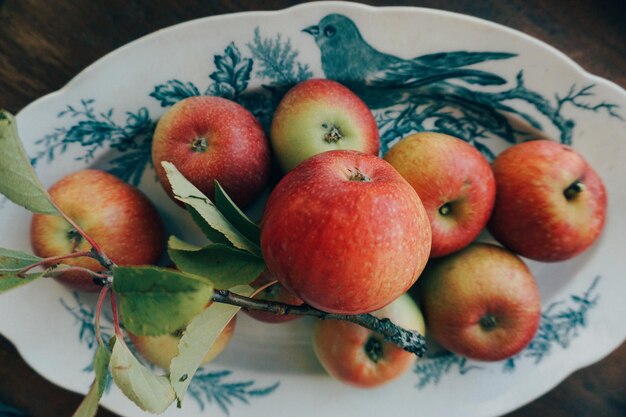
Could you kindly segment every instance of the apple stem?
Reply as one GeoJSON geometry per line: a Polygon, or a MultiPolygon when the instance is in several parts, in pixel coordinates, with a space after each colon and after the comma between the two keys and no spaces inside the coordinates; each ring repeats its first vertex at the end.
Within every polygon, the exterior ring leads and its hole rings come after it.
{"type": "Polygon", "coordinates": [[[383,344],[378,337],[370,337],[367,341],[364,347],[365,352],[367,356],[372,362],[377,363],[383,356],[383,344]]]}
{"type": "Polygon", "coordinates": [[[335,143],[339,141],[342,137],[342,135],[339,129],[335,126],[334,125],[330,126],[325,123],[321,126],[328,131],[324,134],[324,141],[328,143],[335,143]]]}
{"type": "Polygon", "coordinates": [[[576,180],[564,190],[563,194],[567,200],[571,200],[574,198],[583,191],[584,191],[585,187],[584,183],[580,180],[576,180]]]}
{"type": "Polygon", "coordinates": [[[480,318],[479,323],[482,329],[486,331],[489,331],[495,328],[497,324],[497,320],[496,319],[493,315],[489,314],[487,314],[480,318]]]}
{"type": "Polygon", "coordinates": [[[259,310],[281,315],[289,314],[316,317],[320,319],[328,319],[348,321],[377,332],[381,334],[386,341],[393,343],[405,350],[415,354],[419,357],[423,356],[426,350],[425,338],[418,331],[405,329],[395,324],[387,318],[381,319],[369,314],[347,314],[331,313],[319,310],[305,304],[295,306],[283,303],[254,299],[236,294],[227,290],[216,289],[212,297],[213,302],[223,303],[237,306],[249,310],[259,310]]]}
{"type": "Polygon", "coordinates": [[[441,206],[440,206],[438,210],[441,215],[445,216],[451,213],[451,207],[450,203],[446,203],[441,206]]]}
{"type": "Polygon", "coordinates": [[[45,258],[37,262],[27,266],[21,269],[17,274],[18,276],[23,278],[27,272],[36,267],[46,265],[44,264],[57,263],[66,259],[81,257],[90,257],[94,258],[94,254],[90,251],[83,251],[79,252],[75,252],[68,254],[56,256],[45,258]]]}

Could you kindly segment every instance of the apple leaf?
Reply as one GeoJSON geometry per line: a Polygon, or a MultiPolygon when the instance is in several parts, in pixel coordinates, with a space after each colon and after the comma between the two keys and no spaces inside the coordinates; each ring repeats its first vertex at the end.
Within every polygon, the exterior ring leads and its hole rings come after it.
{"type": "Polygon", "coordinates": [[[260,254],[260,250],[258,246],[247,238],[230,223],[207,196],[206,196],[184,177],[172,163],[163,160],[162,165],[164,168],[176,199],[192,207],[209,226],[226,237],[235,247],[249,252],[255,254],[260,254]]]}
{"type": "Polygon", "coordinates": [[[28,253],[4,248],[0,248],[0,273],[11,272],[17,272],[26,267],[41,261],[43,259],[28,253]]]}
{"type": "Polygon", "coordinates": [[[0,294],[14,288],[24,285],[37,279],[44,275],[44,272],[29,273],[24,277],[20,277],[16,274],[23,268],[41,261],[41,258],[27,253],[4,248],[0,248],[0,294]]]}
{"type": "Polygon", "coordinates": [[[171,259],[181,271],[206,277],[211,280],[215,288],[225,289],[238,285],[248,284],[258,277],[265,268],[265,264],[262,258],[241,250],[222,244],[213,243],[202,248],[194,247],[172,236],[168,243],[168,253],[171,259]]]}
{"type": "Polygon", "coordinates": [[[222,243],[234,247],[232,243],[220,232],[212,228],[196,210],[190,205],[186,204],[185,206],[187,210],[190,214],[192,219],[195,223],[209,240],[214,243],[222,243]]]}
{"type": "Polygon", "coordinates": [[[139,267],[116,267],[113,272],[113,290],[120,296],[119,307],[120,316],[125,328],[133,334],[154,336],[174,332],[186,326],[192,318],[202,311],[211,298],[213,289],[211,282],[205,278],[169,269],[149,266],[139,267]]]}
{"type": "Polygon", "coordinates": [[[52,202],[46,190],[36,175],[21,143],[17,130],[16,122],[13,116],[4,110],[0,110],[0,148],[2,152],[0,159],[0,193],[4,195],[10,200],[32,212],[47,214],[59,214],[52,202]]]}
{"type": "Polygon", "coordinates": [[[162,413],[173,403],[176,398],[167,376],[159,376],[155,375],[138,361],[124,343],[119,340],[115,339],[112,351],[109,367],[112,377],[116,384],[124,394],[127,397],[143,410],[151,413],[158,414],[162,413]]]}
{"type": "Polygon", "coordinates": [[[0,294],[7,291],[32,282],[37,279],[41,278],[45,274],[42,272],[38,272],[36,273],[31,273],[27,274],[23,277],[19,277],[15,274],[9,273],[0,273],[0,294]]]}
{"type": "Polygon", "coordinates": [[[103,394],[107,384],[108,376],[108,369],[111,357],[111,354],[105,345],[100,345],[96,353],[94,361],[94,367],[95,377],[87,394],[73,415],[73,417],[94,417],[97,413],[99,401],[103,394]]]}
{"type": "MultiPolygon", "coordinates": [[[[213,303],[191,321],[185,330],[178,344],[179,354],[172,359],[170,366],[170,381],[178,399],[182,403],[183,398],[194,375],[201,364],[202,360],[221,332],[241,308],[227,304],[213,303]]],[[[251,287],[244,285],[231,288],[231,291],[244,296],[252,296],[256,290],[251,287]]]]}
{"type": "Polygon", "coordinates": [[[215,204],[218,209],[235,228],[251,242],[258,246],[260,245],[260,230],[259,226],[247,217],[231,199],[221,186],[218,181],[215,181],[215,204]]]}

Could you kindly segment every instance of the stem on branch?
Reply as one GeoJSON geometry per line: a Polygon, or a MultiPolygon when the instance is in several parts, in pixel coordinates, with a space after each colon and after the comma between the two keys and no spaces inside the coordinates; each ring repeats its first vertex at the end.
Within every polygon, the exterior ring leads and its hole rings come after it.
{"type": "Polygon", "coordinates": [[[36,267],[51,263],[56,263],[63,260],[68,259],[80,257],[90,257],[94,258],[94,254],[90,251],[84,251],[80,252],[75,252],[68,254],[50,257],[41,260],[25,267],[20,270],[17,275],[23,278],[27,272],[36,267]]]}
{"type": "Polygon", "coordinates": [[[229,291],[216,289],[212,297],[212,301],[222,303],[234,305],[249,310],[260,310],[281,315],[286,315],[290,314],[312,316],[321,319],[331,319],[348,321],[380,333],[386,341],[393,343],[407,351],[415,354],[420,357],[425,353],[426,349],[425,339],[419,332],[405,329],[396,325],[387,318],[380,319],[370,314],[356,314],[358,315],[330,313],[319,310],[305,304],[297,306],[245,297],[229,291]]]}

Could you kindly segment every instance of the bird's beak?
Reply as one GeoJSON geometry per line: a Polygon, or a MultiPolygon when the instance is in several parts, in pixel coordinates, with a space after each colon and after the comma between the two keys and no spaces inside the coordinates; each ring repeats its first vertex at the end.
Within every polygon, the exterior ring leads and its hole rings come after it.
{"type": "Polygon", "coordinates": [[[315,37],[317,37],[319,34],[320,30],[318,25],[314,25],[312,26],[307,27],[301,31],[304,32],[305,32],[315,37]]]}

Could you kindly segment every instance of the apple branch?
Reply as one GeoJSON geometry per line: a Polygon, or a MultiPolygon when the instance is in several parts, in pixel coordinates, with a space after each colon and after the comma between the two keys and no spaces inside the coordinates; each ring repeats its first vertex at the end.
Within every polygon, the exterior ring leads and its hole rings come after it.
{"type": "Polygon", "coordinates": [[[275,302],[254,299],[242,296],[227,290],[215,289],[211,301],[234,305],[249,310],[259,310],[281,315],[289,314],[316,317],[320,319],[331,319],[348,321],[380,333],[386,341],[393,343],[407,351],[421,357],[427,351],[424,337],[417,331],[405,329],[396,325],[390,320],[386,318],[381,319],[370,314],[341,314],[324,312],[305,304],[296,306],[275,302]]]}

